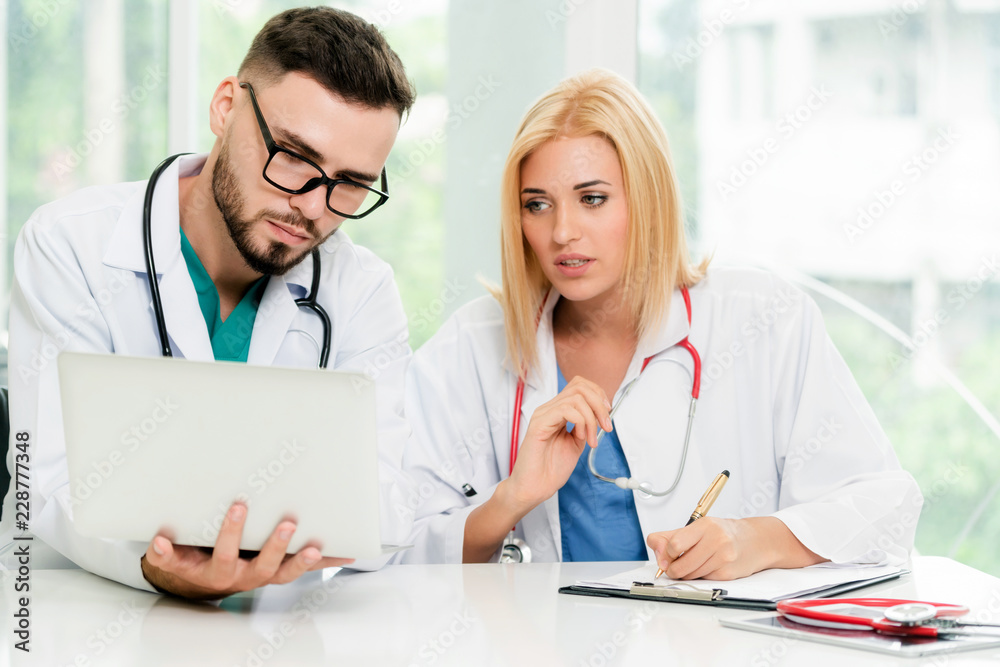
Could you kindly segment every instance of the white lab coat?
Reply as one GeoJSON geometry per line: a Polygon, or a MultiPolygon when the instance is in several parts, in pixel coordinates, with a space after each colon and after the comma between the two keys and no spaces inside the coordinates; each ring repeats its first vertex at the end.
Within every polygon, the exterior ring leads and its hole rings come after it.
{"type": "MultiPolygon", "coordinates": [[[[902,470],[891,446],[845,364],[827,335],[817,306],[806,294],[769,274],[750,270],[714,269],[690,291],[693,317],[690,329],[680,292],[674,292],[665,324],[642,338],[621,387],[638,375],[644,358],[655,355],[615,417],[615,425],[633,477],[663,491],[672,483],[678,468],[692,387],[693,364],[687,351],[675,345],[687,335],[701,355],[703,379],[686,466],[676,491],[661,499],[633,491],[642,534],[682,527],[710,482],[724,468],[733,476],[712,509],[712,516],[731,518],[772,515],[783,521],[803,544],[817,554],[838,563],[898,563],[908,558],[923,497],[911,475],[902,470]]],[[[398,556],[400,562],[461,562],[465,520],[473,508],[490,497],[499,481],[509,476],[510,430],[517,378],[505,357],[503,314],[497,301],[485,296],[459,309],[415,355],[407,374],[406,410],[414,435],[403,462],[418,489],[408,502],[416,511],[414,548],[398,556]],[[460,488],[467,482],[479,493],[468,499],[460,488]]],[[[557,395],[557,374],[550,315],[559,296],[553,289],[546,301],[537,334],[540,369],[527,377],[520,423],[519,442],[535,409],[557,395]]],[[[529,513],[516,528],[538,561],[560,560],[562,549],[557,493],[529,513]]]]}
{"type": "MultiPolygon", "coordinates": [[[[137,588],[153,590],[141,574],[140,561],[148,543],[85,538],[74,532],[55,359],[62,350],[108,352],[138,356],[161,355],[145,268],[141,224],[145,181],[86,189],[38,209],[22,229],[15,248],[10,325],[10,378],[11,432],[30,432],[31,530],[36,536],[83,568],[137,588]]],[[[332,319],[332,346],[328,368],[366,372],[376,380],[383,542],[401,544],[410,531],[409,514],[391,510],[404,501],[409,487],[400,471],[402,451],[410,432],[403,415],[403,377],[410,355],[406,318],[388,265],[338,231],[321,248],[321,285],[318,299],[332,319]]],[[[196,360],[214,360],[209,334],[179,245],[178,176],[198,173],[205,161],[204,155],[180,158],[163,173],[156,187],[152,224],[154,255],[169,338],[175,356],[196,360]]],[[[308,258],[283,276],[270,278],[254,322],[248,358],[249,364],[317,367],[323,326],[315,313],[295,306],[294,299],[307,295],[312,275],[312,258],[308,258]]],[[[3,516],[5,542],[10,539],[14,517],[13,491],[7,495],[3,516]]],[[[322,409],[303,400],[303,417],[322,420],[322,409]]],[[[42,545],[35,539],[32,561],[39,567],[42,545]]],[[[354,565],[377,567],[381,562],[354,565]]]]}

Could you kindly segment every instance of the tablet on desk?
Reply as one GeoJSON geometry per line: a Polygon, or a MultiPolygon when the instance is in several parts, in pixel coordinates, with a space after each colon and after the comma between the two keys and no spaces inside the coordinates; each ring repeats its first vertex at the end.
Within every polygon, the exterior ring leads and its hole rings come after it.
{"type": "Polygon", "coordinates": [[[870,629],[840,629],[800,624],[777,614],[746,619],[719,619],[724,627],[760,632],[792,639],[799,639],[905,657],[916,657],[979,649],[1000,647],[1000,636],[990,635],[972,635],[950,638],[902,637],[878,633],[870,629]]]}
{"type": "Polygon", "coordinates": [[[74,525],[82,535],[149,542],[161,528],[178,545],[213,546],[227,510],[236,499],[246,501],[248,513],[240,547],[258,551],[282,519],[294,519],[298,526],[288,549],[294,553],[310,542],[318,545],[323,555],[364,559],[399,549],[380,544],[379,487],[374,383],[363,374],[324,370],[277,368],[225,362],[206,363],[180,359],[65,353],[58,358],[59,377],[74,525]]]}

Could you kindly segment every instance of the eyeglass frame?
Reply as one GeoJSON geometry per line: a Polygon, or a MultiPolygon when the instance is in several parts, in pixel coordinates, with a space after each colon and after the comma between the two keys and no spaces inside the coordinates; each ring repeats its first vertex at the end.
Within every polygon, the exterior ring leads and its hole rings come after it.
{"type": "Polygon", "coordinates": [[[278,145],[274,140],[260,109],[252,85],[248,82],[239,82],[239,86],[248,90],[254,111],[268,154],[268,158],[262,171],[262,176],[266,182],[284,192],[295,195],[304,194],[325,185],[328,189],[325,201],[327,209],[339,216],[351,219],[362,219],[383,205],[389,198],[386,168],[381,169],[381,191],[350,179],[331,179],[318,164],[302,155],[278,145]],[[267,169],[277,153],[284,153],[304,162],[317,170],[320,176],[309,179],[304,187],[296,190],[288,188],[276,182],[267,176],[267,169]],[[370,209],[359,215],[344,213],[333,208],[329,202],[334,187],[339,184],[345,184],[365,189],[377,195],[379,199],[370,209]]]}

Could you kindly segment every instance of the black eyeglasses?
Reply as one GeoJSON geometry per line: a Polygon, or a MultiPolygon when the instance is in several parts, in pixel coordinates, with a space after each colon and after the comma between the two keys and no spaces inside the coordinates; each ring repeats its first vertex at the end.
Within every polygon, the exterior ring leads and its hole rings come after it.
{"type": "Polygon", "coordinates": [[[273,186],[290,194],[302,194],[323,186],[327,186],[326,204],[331,211],[340,216],[353,219],[363,218],[388,201],[387,175],[384,166],[381,172],[381,191],[349,179],[328,177],[316,163],[301,155],[276,145],[260,110],[251,84],[242,81],[239,85],[249,91],[252,104],[269,156],[262,173],[264,179],[273,186]]]}

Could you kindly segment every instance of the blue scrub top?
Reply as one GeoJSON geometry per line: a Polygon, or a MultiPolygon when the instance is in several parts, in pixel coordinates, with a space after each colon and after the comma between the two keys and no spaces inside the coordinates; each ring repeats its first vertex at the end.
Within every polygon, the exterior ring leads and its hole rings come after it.
{"type": "MultiPolygon", "coordinates": [[[[589,444],[584,449],[570,478],[558,493],[563,561],[621,561],[648,560],[647,550],[637,514],[633,492],[599,480],[590,473],[587,461],[590,449],[589,444]]],[[[616,430],[602,437],[595,459],[597,470],[607,477],[631,477],[629,470],[616,430]]],[[[558,386],[560,393],[568,383],[558,368],[558,386]]],[[[571,431],[574,424],[568,424],[567,430],[571,431]]]]}
{"type": "Polygon", "coordinates": [[[219,361],[247,362],[251,336],[256,315],[268,281],[264,276],[254,283],[224,322],[220,315],[220,301],[217,289],[182,229],[181,233],[181,250],[197,293],[200,307],[207,326],[215,359],[219,361]]]}

